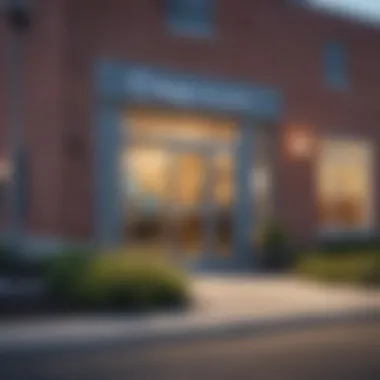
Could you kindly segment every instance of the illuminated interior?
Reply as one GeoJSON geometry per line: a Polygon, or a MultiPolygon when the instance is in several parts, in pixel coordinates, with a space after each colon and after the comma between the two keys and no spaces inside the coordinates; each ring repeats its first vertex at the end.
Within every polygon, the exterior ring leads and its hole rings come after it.
{"type": "Polygon", "coordinates": [[[372,154],[371,147],[367,144],[356,141],[328,141],[323,143],[318,168],[318,206],[320,223],[324,228],[341,229],[358,229],[370,227],[371,219],[371,203],[372,199],[371,188],[371,166],[372,154]]]}
{"type": "Polygon", "coordinates": [[[219,118],[190,113],[161,110],[150,110],[143,108],[130,110],[126,114],[127,131],[135,138],[161,138],[178,142],[193,142],[212,141],[230,143],[236,138],[236,133],[235,122],[229,119],[219,118]]]}
{"type": "Polygon", "coordinates": [[[125,234],[127,243],[131,245],[143,246],[150,250],[155,249],[160,252],[170,252],[188,257],[195,257],[206,251],[211,251],[217,255],[225,255],[230,253],[234,194],[234,143],[237,135],[235,124],[230,120],[180,113],[141,109],[136,109],[126,112],[124,129],[128,142],[121,154],[121,165],[122,191],[125,208],[125,234]]]}

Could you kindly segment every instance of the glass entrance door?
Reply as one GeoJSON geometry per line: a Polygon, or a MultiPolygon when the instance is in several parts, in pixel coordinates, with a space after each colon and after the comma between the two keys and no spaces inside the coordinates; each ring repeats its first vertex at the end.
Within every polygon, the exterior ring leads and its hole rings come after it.
{"type": "Polygon", "coordinates": [[[126,143],[122,152],[121,167],[124,234],[126,243],[131,250],[138,250],[171,257],[177,260],[188,262],[201,261],[203,257],[212,258],[228,257],[231,251],[232,242],[234,183],[235,144],[237,135],[234,121],[189,114],[177,114],[161,111],[134,110],[129,115],[125,131],[126,143]]]}
{"type": "Polygon", "coordinates": [[[213,212],[213,224],[215,240],[212,252],[218,257],[231,257],[231,251],[233,244],[233,231],[235,215],[234,212],[235,190],[235,174],[234,155],[232,151],[227,149],[223,149],[214,151],[210,158],[211,164],[211,168],[213,175],[210,184],[212,191],[211,201],[213,212]]]}
{"type": "Polygon", "coordinates": [[[206,196],[207,192],[207,176],[208,168],[206,159],[202,152],[195,150],[191,150],[185,151],[181,150],[173,153],[173,162],[170,181],[171,187],[170,191],[172,195],[171,212],[171,216],[173,224],[172,233],[173,247],[176,253],[182,260],[187,261],[197,260],[207,250],[206,237],[206,224],[205,215],[207,200],[206,196]]]}
{"type": "Polygon", "coordinates": [[[125,218],[124,231],[126,243],[131,250],[141,250],[181,260],[196,260],[206,249],[205,243],[206,239],[205,221],[207,185],[206,181],[208,169],[207,160],[204,154],[197,149],[186,149],[148,143],[139,143],[126,150],[122,163],[124,211],[125,218]]]}
{"type": "Polygon", "coordinates": [[[211,147],[175,147],[146,143],[138,143],[126,151],[122,164],[124,183],[123,187],[125,214],[124,234],[129,248],[166,256],[183,261],[198,261],[202,256],[217,257],[229,256],[232,246],[233,208],[234,189],[232,152],[215,149],[211,147]]]}
{"type": "Polygon", "coordinates": [[[171,201],[171,186],[168,180],[171,167],[172,156],[164,147],[148,143],[136,143],[126,149],[123,153],[121,160],[121,185],[123,225],[123,233],[125,242],[129,250],[133,252],[140,252],[162,256],[166,255],[169,249],[168,238],[170,234],[169,224],[170,220],[169,208],[171,201]]]}

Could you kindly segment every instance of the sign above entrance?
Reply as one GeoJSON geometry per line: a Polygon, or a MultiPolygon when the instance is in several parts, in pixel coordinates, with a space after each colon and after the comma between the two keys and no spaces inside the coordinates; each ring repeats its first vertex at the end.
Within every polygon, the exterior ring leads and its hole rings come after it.
{"type": "Polygon", "coordinates": [[[201,76],[184,74],[172,71],[136,66],[130,66],[112,62],[102,62],[98,67],[98,89],[100,96],[120,100],[123,96],[128,101],[146,103],[156,105],[166,104],[170,106],[193,109],[199,109],[253,116],[270,121],[278,119],[279,109],[279,93],[275,89],[260,86],[232,83],[201,76]]]}

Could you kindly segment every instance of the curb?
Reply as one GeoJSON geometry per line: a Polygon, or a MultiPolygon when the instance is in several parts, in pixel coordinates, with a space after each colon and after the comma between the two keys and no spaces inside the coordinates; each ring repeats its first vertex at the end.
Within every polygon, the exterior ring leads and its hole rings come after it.
{"type": "Polygon", "coordinates": [[[42,355],[100,351],[110,349],[134,349],[164,345],[195,342],[210,339],[223,339],[245,337],[257,337],[272,334],[301,331],[305,329],[313,329],[327,327],[331,327],[335,325],[380,321],[380,309],[370,310],[366,309],[341,312],[306,315],[294,317],[266,318],[251,320],[247,319],[238,321],[216,323],[211,326],[192,326],[171,331],[159,330],[155,332],[143,333],[133,336],[124,333],[118,336],[103,337],[63,340],[31,342],[26,343],[0,343],[0,354],[3,358],[14,355],[42,355]]]}

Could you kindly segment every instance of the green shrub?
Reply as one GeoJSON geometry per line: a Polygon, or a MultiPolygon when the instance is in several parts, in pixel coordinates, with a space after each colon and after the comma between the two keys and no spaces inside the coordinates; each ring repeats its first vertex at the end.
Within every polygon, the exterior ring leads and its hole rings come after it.
{"type": "Polygon", "coordinates": [[[165,263],[151,258],[137,258],[132,255],[124,254],[104,254],[91,256],[85,255],[67,255],[54,263],[55,270],[50,272],[49,283],[53,295],[61,300],[68,306],[94,310],[122,310],[133,311],[154,310],[164,308],[172,308],[184,306],[188,300],[187,284],[186,277],[178,270],[171,267],[165,263]]]}
{"type": "Polygon", "coordinates": [[[290,246],[287,235],[282,227],[275,223],[269,223],[261,228],[256,239],[255,250],[258,251],[260,258],[260,264],[263,269],[272,270],[279,270],[286,269],[292,266],[292,263],[294,259],[294,253],[290,246]]]}
{"type": "Polygon", "coordinates": [[[374,259],[373,264],[366,272],[363,277],[363,282],[368,285],[379,286],[380,286],[380,251],[379,251],[374,259]]]}
{"type": "Polygon", "coordinates": [[[299,274],[326,281],[347,283],[356,284],[375,284],[380,274],[379,255],[379,251],[372,252],[368,251],[366,252],[357,252],[356,255],[349,251],[345,256],[341,251],[339,255],[332,255],[328,252],[321,252],[306,255],[300,259],[295,268],[295,272],[299,274]]]}
{"type": "Polygon", "coordinates": [[[91,256],[90,253],[78,251],[70,251],[68,252],[62,252],[50,259],[46,266],[46,270],[45,277],[48,290],[51,296],[56,300],[64,304],[69,304],[73,307],[79,307],[82,301],[80,298],[82,286],[83,277],[89,265],[91,256]]]}

